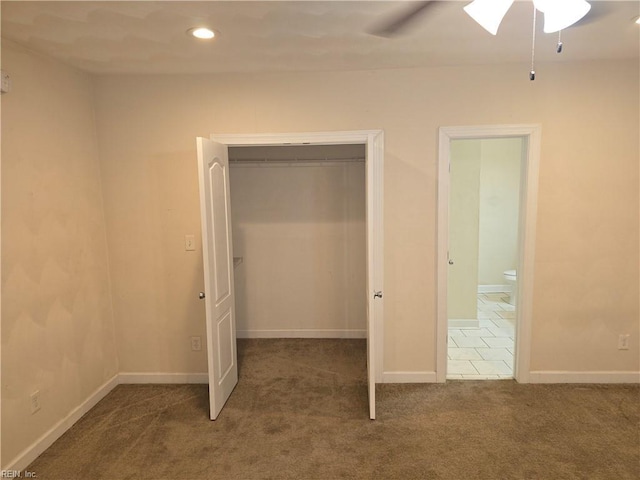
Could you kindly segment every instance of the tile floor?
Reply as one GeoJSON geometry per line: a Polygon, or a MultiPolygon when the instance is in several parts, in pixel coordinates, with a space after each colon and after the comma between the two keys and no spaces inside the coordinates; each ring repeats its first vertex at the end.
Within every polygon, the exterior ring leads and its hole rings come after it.
{"type": "Polygon", "coordinates": [[[507,303],[509,293],[490,293],[486,294],[478,294],[478,310],[479,328],[449,328],[447,379],[496,379],[513,378],[513,364],[515,329],[515,307],[507,303]]]}

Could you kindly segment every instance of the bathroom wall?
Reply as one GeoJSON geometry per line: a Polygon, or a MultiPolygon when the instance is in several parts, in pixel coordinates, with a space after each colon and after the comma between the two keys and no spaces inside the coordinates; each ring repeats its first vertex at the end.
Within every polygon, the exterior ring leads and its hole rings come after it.
{"type": "Polygon", "coordinates": [[[452,140],[451,145],[450,210],[449,242],[450,256],[455,263],[448,268],[448,315],[451,326],[476,326],[469,321],[477,318],[477,293],[487,287],[508,288],[503,275],[504,270],[516,269],[518,254],[518,225],[521,161],[523,153],[523,139],[518,138],[452,140]]]}
{"type": "Polygon", "coordinates": [[[472,327],[477,325],[478,258],[479,254],[479,217],[481,165],[481,140],[452,140],[450,148],[451,162],[449,212],[449,254],[453,264],[448,266],[448,302],[447,311],[451,326],[461,326],[472,327]]]}
{"type": "Polygon", "coordinates": [[[82,403],[95,391],[118,373],[99,167],[91,77],[57,62],[33,53],[2,39],[2,69],[11,75],[12,91],[2,95],[2,339],[1,373],[2,377],[2,468],[6,466],[82,403]],[[40,410],[32,414],[30,395],[39,391],[40,410]]]}
{"type": "Polygon", "coordinates": [[[506,285],[502,272],[516,268],[518,256],[518,228],[521,162],[523,149],[523,140],[519,138],[504,138],[500,139],[484,139],[480,141],[480,183],[479,208],[478,285],[506,285]]]}
{"type": "Polygon", "coordinates": [[[242,161],[231,162],[230,175],[234,257],[242,257],[242,262],[234,270],[238,337],[366,337],[365,273],[366,269],[365,178],[364,145],[344,146],[270,147],[236,147],[230,149],[230,158],[242,161]],[[327,162],[323,160],[360,158],[358,162],[327,162]],[[251,159],[269,160],[258,164],[245,161],[251,159]]]}

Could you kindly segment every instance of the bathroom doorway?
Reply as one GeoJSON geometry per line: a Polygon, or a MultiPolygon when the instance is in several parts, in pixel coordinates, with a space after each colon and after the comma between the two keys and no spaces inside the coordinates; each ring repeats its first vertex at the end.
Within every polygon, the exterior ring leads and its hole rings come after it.
{"type": "Polygon", "coordinates": [[[520,180],[524,139],[520,137],[502,138],[456,139],[451,141],[450,159],[449,230],[449,265],[447,306],[448,316],[448,344],[447,379],[471,379],[480,380],[513,378],[515,345],[516,289],[517,242],[520,180]]]}
{"type": "Polygon", "coordinates": [[[537,126],[509,127],[476,127],[442,128],[440,132],[440,156],[438,224],[438,331],[437,380],[442,382],[448,379],[496,379],[515,378],[522,383],[528,380],[531,267],[537,176],[539,133],[537,126]]]}

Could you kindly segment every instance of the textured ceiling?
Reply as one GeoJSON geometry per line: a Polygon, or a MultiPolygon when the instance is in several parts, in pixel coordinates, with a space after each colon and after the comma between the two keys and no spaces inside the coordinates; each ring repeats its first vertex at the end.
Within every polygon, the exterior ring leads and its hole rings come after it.
{"type": "MultiPolygon", "coordinates": [[[[496,37],[491,36],[466,15],[461,8],[468,2],[451,1],[437,2],[397,37],[383,38],[366,33],[377,25],[411,7],[411,2],[275,1],[248,2],[242,1],[105,1],[39,2],[2,0],[2,36],[92,73],[191,73],[341,70],[517,62],[528,63],[531,55],[532,2],[528,1],[516,2],[507,15],[496,37]],[[206,24],[220,33],[213,42],[204,42],[185,35],[188,28],[206,24]]],[[[639,1],[592,1],[593,8],[589,15],[577,25],[563,32],[564,52],[559,55],[554,52],[558,34],[543,34],[541,17],[538,23],[536,58],[538,62],[599,59],[639,58],[640,28],[631,20],[640,13],[639,1]]]]}

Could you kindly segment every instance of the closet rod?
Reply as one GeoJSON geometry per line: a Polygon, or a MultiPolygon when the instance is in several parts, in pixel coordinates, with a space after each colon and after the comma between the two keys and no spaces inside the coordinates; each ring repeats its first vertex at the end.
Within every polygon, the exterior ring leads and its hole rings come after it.
{"type": "Polygon", "coordinates": [[[260,159],[238,158],[230,158],[229,163],[258,163],[262,164],[267,163],[309,163],[332,162],[358,162],[365,161],[364,157],[333,158],[325,157],[323,158],[304,158],[282,159],[270,159],[266,158],[260,159]]]}

